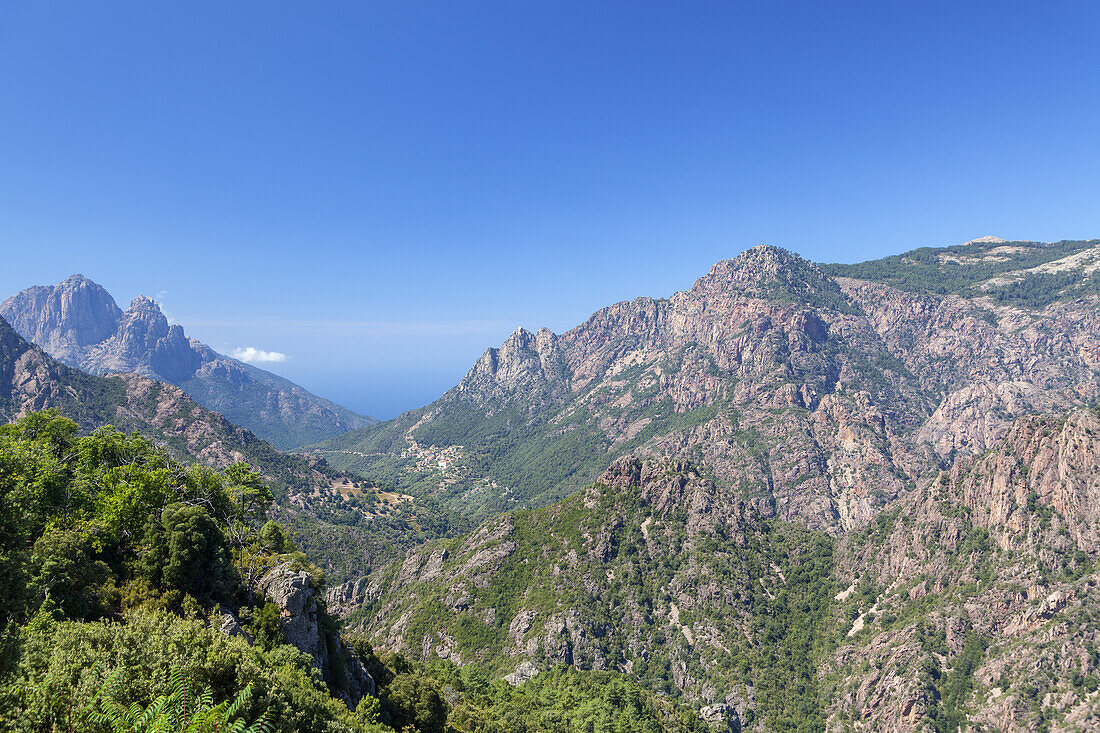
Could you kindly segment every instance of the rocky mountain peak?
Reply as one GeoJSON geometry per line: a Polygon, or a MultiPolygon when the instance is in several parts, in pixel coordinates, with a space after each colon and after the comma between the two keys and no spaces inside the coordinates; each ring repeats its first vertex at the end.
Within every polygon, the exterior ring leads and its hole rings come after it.
{"type": "Polygon", "coordinates": [[[527,348],[534,343],[534,334],[522,327],[517,327],[516,329],[502,345],[501,349],[508,349],[527,348]]]}
{"type": "MultiPolygon", "coordinates": [[[[142,352],[156,348],[160,340],[168,336],[170,330],[168,322],[156,302],[145,296],[139,295],[133,299],[128,310],[124,313],[118,328],[118,334],[124,351],[130,351],[135,359],[140,360],[142,352]]],[[[184,341],[182,327],[174,327],[179,331],[178,338],[184,341]]]]}
{"type": "Polygon", "coordinates": [[[506,385],[513,388],[519,385],[533,386],[550,378],[560,357],[557,345],[557,336],[547,328],[541,328],[536,335],[519,326],[498,348],[488,348],[459,385],[459,389],[463,391],[493,389],[506,385]]]}
{"type": "Polygon", "coordinates": [[[837,283],[830,278],[815,264],[790,251],[771,245],[760,245],[746,250],[735,258],[714,263],[707,275],[697,280],[691,293],[706,296],[720,293],[734,293],[750,298],[791,302],[843,310],[847,303],[837,283]]]}
{"type": "Polygon", "coordinates": [[[162,315],[159,305],[153,299],[143,295],[137,295],[131,302],[127,312],[148,312],[162,315]]]}
{"type": "Polygon", "coordinates": [[[82,274],[78,273],[75,273],[64,280],[58,285],[70,288],[85,286],[89,286],[98,288],[100,286],[82,274]]]}
{"type": "Polygon", "coordinates": [[[65,364],[95,374],[135,372],[181,386],[203,406],[255,431],[281,449],[316,441],[374,421],[313,395],[290,381],[218,354],[197,340],[188,339],[181,325],[171,325],[154,299],[140,295],[133,299],[124,313],[103,287],[78,273],[55,285],[30,287],[3,301],[0,312],[18,334],[65,364]]]}
{"type": "Polygon", "coordinates": [[[735,258],[719,261],[710,268],[709,274],[714,275],[742,273],[758,277],[764,275],[777,276],[780,271],[804,268],[813,268],[813,264],[799,255],[774,245],[760,245],[747,249],[735,258]]]}
{"type": "Polygon", "coordinates": [[[104,288],[80,274],[75,274],[54,286],[32,286],[10,297],[0,305],[0,312],[17,331],[33,342],[39,344],[65,361],[72,362],[72,357],[82,347],[102,341],[113,333],[122,314],[114,300],[104,288]]]}
{"type": "Polygon", "coordinates": [[[965,242],[966,245],[973,244],[1002,244],[1007,242],[1008,240],[992,235],[985,235],[965,242]]]}

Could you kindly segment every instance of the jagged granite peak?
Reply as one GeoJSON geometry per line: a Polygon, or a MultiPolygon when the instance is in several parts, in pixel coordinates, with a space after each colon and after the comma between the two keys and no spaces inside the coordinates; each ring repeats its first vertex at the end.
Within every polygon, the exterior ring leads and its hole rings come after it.
{"type": "Polygon", "coordinates": [[[113,337],[95,346],[82,361],[80,367],[97,374],[125,371],[132,371],[163,379],[173,384],[182,385],[194,376],[204,360],[201,351],[186,336],[182,326],[176,324],[170,325],[157,303],[146,296],[139,295],[133,299],[129,307],[119,320],[118,327],[113,337]]]}
{"type": "Polygon", "coordinates": [[[497,348],[488,348],[458,385],[459,391],[478,391],[508,389],[532,389],[537,382],[544,382],[554,379],[561,360],[557,348],[557,336],[546,328],[540,329],[536,335],[520,326],[497,348]]]}
{"type": "Polygon", "coordinates": [[[116,372],[135,372],[182,387],[203,406],[222,413],[234,422],[251,429],[280,448],[292,448],[377,422],[315,395],[285,379],[217,353],[197,340],[189,339],[181,325],[169,323],[156,301],[142,294],[134,298],[124,313],[105,289],[83,276],[75,275],[54,286],[35,286],[6,299],[0,310],[20,334],[70,366],[101,375],[116,372]]]}
{"type": "Polygon", "coordinates": [[[99,343],[113,335],[123,314],[110,294],[101,286],[81,274],[75,274],[55,286],[34,286],[12,296],[0,304],[0,312],[20,334],[50,351],[63,361],[72,365],[84,347],[99,343]]]}
{"type": "Polygon", "coordinates": [[[123,321],[138,322],[144,324],[149,331],[159,336],[163,336],[166,332],[169,324],[159,305],[155,300],[144,295],[137,295],[131,302],[123,317],[123,321]]]}

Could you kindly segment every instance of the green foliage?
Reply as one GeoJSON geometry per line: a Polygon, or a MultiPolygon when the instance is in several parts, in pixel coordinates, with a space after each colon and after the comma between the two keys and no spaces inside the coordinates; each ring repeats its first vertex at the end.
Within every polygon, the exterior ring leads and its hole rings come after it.
{"type": "Polygon", "coordinates": [[[31,557],[30,589],[33,596],[52,599],[65,616],[72,618],[94,618],[107,614],[110,610],[113,592],[113,575],[108,565],[90,555],[88,538],[73,530],[53,529],[44,534],[35,542],[31,557]]]}
{"type": "Polygon", "coordinates": [[[391,560],[404,550],[436,538],[453,536],[469,529],[472,523],[433,499],[420,498],[389,504],[370,491],[356,497],[342,496],[333,491],[309,494],[307,508],[303,510],[291,503],[287,496],[280,496],[270,510],[268,515],[284,529],[289,544],[287,552],[295,548],[303,552],[337,584],[365,574],[375,567],[391,560]]]}
{"type": "MultiPolygon", "coordinates": [[[[205,468],[180,466],[144,438],[105,427],[78,437],[75,422],[50,412],[34,414],[0,429],[0,587],[7,625],[0,632],[5,658],[0,668],[0,729],[33,730],[78,726],[73,716],[92,699],[108,673],[114,675],[111,698],[99,701],[116,712],[170,708],[173,692],[164,686],[173,665],[209,689],[217,700],[229,700],[249,683],[262,695],[254,701],[280,713],[281,730],[332,728],[332,721],[354,718],[333,699],[306,656],[282,644],[277,608],[264,604],[253,614],[244,606],[260,645],[255,648],[212,632],[205,619],[217,600],[237,607],[246,596],[241,574],[271,565],[271,550],[293,550],[280,527],[269,522],[261,540],[259,528],[272,496],[255,471],[239,463],[220,473],[205,468]],[[165,610],[170,609],[199,621],[189,621],[165,610]]],[[[321,572],[302,559],[297,564],[321,572]]]]}
{"type": "Polygon", "coordinates": [[[1083,269],[1070,269],[1065,271],[1048,273],[1044,272],[1030,273],[995,289],[989,291],[997,302],[1034,308],[1042,308],[1056,301],[1069,297],[1080,297],[1084,295],[1097,293],[1100,282],[1094,275],[1086,274],[1083,269]]]}
{"type": "Polygon", "coordinates": [[[759,632],[751,665],[755,670],[756,693],[765,725],[769,730],[809,732],[825,729],[821,696],[817,686],[817,659],[828,649],[824,627],[832,607],[833,593],[832,585],[833,545],[829,537],[795,526],[770,522],[761,550],[768,561],[778,566],[786,579],[785,583],[776,585],[771,597],[758,583],[753,587],[754,625],[759,632]]]}
{"type": "Polygon", "coordinates": [[[963,728],[966,722],[966,703],[974,687],[974,674],[981,662],[990,641],[970,631],[966,637],[963,649],[953,658],[951,671],[945,677],[940,671],[938,662],[935,657],[930,657],[927,663],[926,676],[928,687],[935,693],[932,698],[936,702],[930,707],[927,717],[938,733],[955,733],[963,728]]]}
{"type": "Polygon", "coordinates": [[[223,474],[225,485],[224,491],[227,500],[224,521],[229,536],[234,543],[239,546],[244,544],[257,525],[263,523],[268,509],[274,498],[269,488],[263,480],[261,474],[246,463],[239,462],[226,468],[223,474]]]}
{"type": "MultiPolygon", "coordinates": [[[[829,264],[820,266],[827,274],[881,282],[912,292],[942,294],[974,294],[973,286],[1001,274],[1035,267],[1096,246],[1099,242],[1093,241],[1065,241],[1047,245],[1033,242],[1010,242],[1011,252],[1006,248],[991,256],[989,250],[1005,246],[979,243],[941,248],[922,248],[876,260],[853,264],[829,264]]],[[[1053,279],[1033,274],[1024,279],[1030,282],[1019,286],[1011,285],[1003,289],[1001,299],[1031,305],[1040,305],[1064,286],[1059,276],[1053,279]]]]}
{"type": "Polygon", "coordinates": [[[175,691],[174,672],[184,676],[199,689],[209,689],[215,703],[234,699],[250,684],[254,693],[240,710],[242,717],[253,721],[266,711],[278,731],[316,730],[337,732],[363,730],[343,703],[333,699],[308,656],[285,644],[268,651],[247,644],[241,637],[226,637],[211,628],[205,619],[186,619],[166,611],[149,608],[128,613],[121,621],[80,622],[49,620],[24,626],[19,632],[19,653],[16,668],[0,681],[0,729],[23,731],[58,729],[92,733],[96,729],[89,721],[81,722],[80,712],[92,706],[109,679],[111,699],[127,708],[135,704],[144,709],[161,697],[171,696],[175,691]]]}
{"type": "MultiPolygon", "coordinates": [[[[182,467],[138,433],[125,434],[108,426],[79,437],[76,423],[53,412],[42,412],[0,427],[0,580],[0,596],[12,621],[27,620],[47,596],[69,619],[93,618],[115,614],[124,598],[137,602],[154,594],[173,594],[177,603],[187,596],[206,601],[232,599],[238,591],[237,572],[232,563],[232,551],[252,542],[272,497],[257,473],[243,463],[229,467],[223,474],[198,466],[182,467]]],[[[279,534],[276,528],[268,528],[269,538],[279,534]]]]}
{"type": "Polygon", "coordinates": [[[142,570],[154,586],[163,591],[174,590],[208,601],[226,598],[234,584],[224,534],[204,507],[173,503],[164,508],[159,516],[151,514],[145,528],[145,542],[148,548],[142,560],[142,570]]]}
{"type": "Polygon", "coordinates": [[[250,725],[239,714],[252,698],[252,686],[247,686],[233,699],[228,699],[214,705],[212,692],[208,689],[195,692],[187,680],[175,670],[171,677],[173,688],[169,694],[160,696],[144,709],[136,703],[126,706],[114,698],[113,679],[109,679],[96,697],[86,715],[89,721],[107,726],[114,733],[270,733],[275,727],[264,716],[250,725]]]}
{"type": "Polygon", "coordinates": [[[514,731],[545,731],[549,733],[565,733],[575,731],[610,731],[626,733],[649,733],[653,731],[700,732],[708,730],[689,707],[661,699],[642,688],[625,676],[609,672],[580,671],[572,667],[560,666],[543,673],[515,688],[500,681],[489,681],[472,669],[443,675],[447,681],[460,695],[460,702],[451,713],[450,721],[455,730],[464,732],[507,733],[514,731]]]}
{"type": "Polygon", "coordinates": [[[702,733],[708,730],[689,706],[658,697],[624,675],[611,672],[585,671],[563,665],[544,672],[516,687],[489,676],[477,664],[458,668],[452,664],[412,665],[396,656],[391,661],[386,673],[382,678],[391,680],[381,690],[378,706],[367,702],[361,715],[368,717],[376,713],[396,730],[407,724],[418,732],[485,733],[609,731],[627,733],[702,733]]]}
{"type": "Polygon", "coordinates": [[[423,674],[409,672],[396,675],[387,687],[383,689],[379,697],[382,722],[397,730],[401,730],[408,726],[412,726],[420,733],[443,733],[447,722],[447,709],[441,696],[436,682],[423,674]]]}
{"type": "Polygon", "coordinates": [[[246,614],[247,609],[242,611],[241,622],[250,633],[255,644],[261,648],[269,651],[280,645],[286,643],[280,625],[280,613],[278,608],[274,603],[268,602],[262,606],[246,614]]]}
{"type": "Polygon", "coordinates": [[[290,548],[290,544],[283,530],[279,524],[272,520],[268,520],[261,528],[258,538],[263,549],[268,552],[275,553],[282,553],[287,552],[290,548]]]}

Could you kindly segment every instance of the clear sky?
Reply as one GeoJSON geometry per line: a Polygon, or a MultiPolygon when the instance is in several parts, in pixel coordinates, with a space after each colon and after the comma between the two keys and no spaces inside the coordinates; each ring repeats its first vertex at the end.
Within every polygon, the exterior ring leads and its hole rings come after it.
{"type": "Polygon", "coordinates": [[[642,295],[665,296],[687,287],[713,263],[759,243],[776,243],[819,261],[857,261],[924,245],[948,245],[986,234],[1046,241],[1100,236],[1100,2],[642,2],[556,1],[140,2],[1,2],[0,26],[0,296],[80,272],[106,285],[123,307],[138,293],[154,296],[188,332],[224,352],[247,347],[286,354],[286,361],[261,364],[351,408],[385,417],[427,403],[455,383],[486,346],[499,344],[517,326],[565,331],[605,304],[642,295]]]}

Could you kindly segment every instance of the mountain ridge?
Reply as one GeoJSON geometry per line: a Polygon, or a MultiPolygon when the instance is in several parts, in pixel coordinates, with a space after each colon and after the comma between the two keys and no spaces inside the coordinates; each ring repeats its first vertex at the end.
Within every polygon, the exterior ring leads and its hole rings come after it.
{"type": "MultiPolygon", "coordinates": [[[[607,306],[565,333],[516,329],[500,346],[486,349],[459,383],[434,403],[378,426],[329,439],[316,453],[365,477],[338,476],[311,454],[287,456],[285,469],[311,475],[297,490],[281,490],[273,516],[298,528],[302,543],[324,542],[334,579],[325,603],[366,646],[452,681],[490,675],[500,689],[556,678],[564,665],[586,673],[624,675],[650,694],[687,703],[711,730],[955,730],[966,724],[990,729],[1085,730],[1100,720],[1100,408],[1099,241],[1040,244],[983,240],[835,269],[767,245],[715,264],[688,289],[664,299],[640,298],[607,306]],[[390,548],[364,549],[390,503],[404,501],[412,518],[391,517],[390,548]],[[438,499],[478,520],[440,531],[425,499],[438,499]]],[[[225,418],[207,415],[179,389],[135,374],[95,378],[56,362],[0,322],[0,367],[18,410],[57,405],[81,413],[89,427],[111,416],[149,423],[200,451],[205,432],[225,418]]],[[[128,309],[136,342],[158,330],[140,328],[156,315],[143,299],[128,309]]]]}
{"type": "Polygon", "coordinates": [[[0,305],[0,313],[23,336],[67,364],[100,375],[116,372],[136,372],[177,385],[206,407],[226,415],[233,422],[249,427],[278,447],[290,448],[377,422],[374,418],[362,416],[313,394],[289,380],[215,352],[197,340],[188,338],[180,324],[170,324],[154,300],[139,294],[123,312],[103,287],[81,275],[73,275],[54,286],[33,286],[11,296],[0,305]]]}
{"type": "Polygon", "coordinates": [[[500,347],[487,349],[455,388],[430,405],[377,426],[339,436],[310,448],[342,468],[392,481],[414,493],[431,495],[476,518],[511,507],[545,506],[583,487],[619,456],[639,452],[656,455],[696,454],[717,479],[741,484],[766,513],[840,533],[866,522],[886,503],[963,454],[982,451],[999,437],[1013,418],[1030,412],[1060,412],[1093,402],[1100,393],[1100,319],[1091,268],[1100,241],[1051,244],[984,242],[850,266],[817,265],[779,247],[761,246],[715,264],[689,288],[664,299],[640,298],[605,307],[565,334],[517,329],[500,347]],[[1061,280],[1028,285],[1038,265],[1069,274],[1061,280]],[[978,287],[992,278],[1027,285],[978,287]]]}

